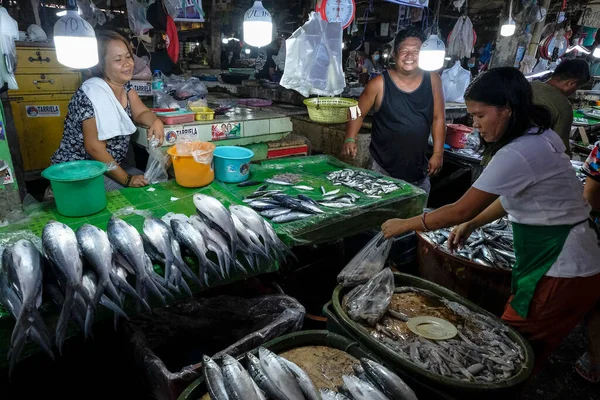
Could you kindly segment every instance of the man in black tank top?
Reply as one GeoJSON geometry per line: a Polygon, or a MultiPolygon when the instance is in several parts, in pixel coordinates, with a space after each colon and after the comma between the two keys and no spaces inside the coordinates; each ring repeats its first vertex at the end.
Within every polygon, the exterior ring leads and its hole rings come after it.
{"type": "Polygon", "coordinates": [[[372,169],[421,187],[428,193],[430,188],[429,177],[438,173],[443,166],[443,149],[445,138],[445,107],[441,81],[437,73],[424,72],[418,68],[419,51],[424,38],[423,33],[413,28],[409,28],[398,32],[395,41],[395,68],[387,71],[369,82],[359,100],[359,107],[363,116],[347,123],[343,154],[355,157],[357,149],[355,141],[365,116],[374,108],[371,142],[369,149],[372,159],[372,169]],[[432,133],[434,152],[432,158],[428,161],[426,154],[430,132],[432,133]]]}

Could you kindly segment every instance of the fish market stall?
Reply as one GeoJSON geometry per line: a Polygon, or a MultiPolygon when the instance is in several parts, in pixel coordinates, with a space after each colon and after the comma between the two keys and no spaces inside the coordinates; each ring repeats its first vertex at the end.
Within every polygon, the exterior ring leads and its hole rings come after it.
{"type": "MultiPolygon", "coordinates": [[[[136,310],[148,310],[157,305],[165,305],[198,291],[276,270],[289,251],[287,246],[312,244],[326,242],[377,227],[388,218],[416,216],[423,208],[425,193],[398,180],[379,177],[353,168],[331,157],[316,156],[296,159],[271,160],[251,165],[250,179],[257,182],[257,186],[227,184],[215,181],[207,187],[193,189],[181,187],[173,181],[155,184],[145,188],[128,188],[107,193],[107,207],[98,213],[85,217],[65,217],[53,206],[41,205],[23,221],[0,228],[0,241],[3,246],[11,245],[18,239],[27,239],[32,257],[41,263],[39,252],[42,248],[53,263],[65,267],[49,275],[58,282],[43,280],[57,290],[44,290],[45,301],[41,313],[45,326],[57,330],[58,344],[80,331],[89,334],[90,326],[85,321],[87,305],[95,304],[101,298],[105,307],[99,307],[96,319],[111,318],[112,312],[123,318],[136,310]],[[318,204],[298,220],[271,224],[250,207],[243,201],[249,196],[256,195],[258,187],[264,185],[285,201],[289,213],[296,212],[295,207],[306,207],[305,196],[318,204]],[[86,243],[85,257],[96,269],[93,274],[87,272],[82,275],[82,262],[77,251],[77,243],[81,246],[86,243]],[[65,302],[73,301],[75,289],[79,294],[74,313],[64,307],[65,302]],[[109,261],[111,244],[118,254],[113,267],[109,261]],[[134,291],[125,280],[128,275],[134,277],[138,285],[134,291]],[[293,184],[277,180],[277,175],[286,178],[293,175],[297,181],[293,184]],[[60,288],[67,284],[73,292],[62,293],[60,288]],[[118,294],[114,295],[110,282],[118,286],[118,294]],[[207,259],[206,253],[216,254],[216,258],[207,259]],[[99,287],[104,288],[107,299],[103,297],[99,287]],[[89,285],[85,293],[80,284],[89,285]],[[124,302],[121,297],[122,292],[128,294],[124,302]],[[65,315],[57,319],[61,308],[65,315]],[[50,303],[51,296],[59,308],[50,303]],[[167,225],[171,227],[173,236],[168,232],[167,225]],[[71,318],[76,323],[68,325],[71,318]]],[[[14,309],[0,309],[0,359],[5,360],[10,347],[12,332],[21,311],[14,309]]],[[[15,269],[22,264],[19,248],[13,247],[15,269]]],[[[37,338],[42,348],[50,349],[46,345],[49,338],[43,335],[37,338]]],[[[38,346],[26,346],[23,355],[36,351],[38,346]]]]}

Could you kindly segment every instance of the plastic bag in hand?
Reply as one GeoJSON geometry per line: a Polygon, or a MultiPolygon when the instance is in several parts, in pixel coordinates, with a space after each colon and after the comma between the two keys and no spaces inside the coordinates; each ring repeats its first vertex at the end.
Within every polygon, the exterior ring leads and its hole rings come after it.
{"type": "Polygon", "coordinates": [[[383,269],[391,249],[392,241],[385,239],[381,231],[353,258],[339,274],[337,279],[340,284],[345,287],[352,287],[366,282],[383,269]]]}
{"type": "Polygon", "coordinates": [[[161,148],[150,144],[148,149],[149,157],[145,173],[144,174],[144,178],[151,184],[159,182],[164,182],[168,180],[168,175],[167,170],[170,159],[169,155],[162,152],[161,148]]]}
{"type": "Polygon", "coordinates": [[[391,301],[394,291],[394,276],[390,269],[386,268],[372,278],[364,285],[356,287],[348,293],[346,302],[347,312],[350,318],[355,321],[365,323],[370,326],[374,326],[386,313],[391,301]]]}

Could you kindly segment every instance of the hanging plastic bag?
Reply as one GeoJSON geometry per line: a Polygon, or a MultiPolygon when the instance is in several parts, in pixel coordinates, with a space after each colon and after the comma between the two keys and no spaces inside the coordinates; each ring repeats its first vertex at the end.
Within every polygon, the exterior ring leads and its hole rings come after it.
{"type": "Polygon", "coordinates": [[[286,56],[284,73],[280,83],[283,87],[295,90],[307,98],[312,94],[331,96],[340,94],[345,89],[345,78],[342,63],[342,28],[340,23],[330,23],[322,20],[320,15],[311,11],[308,22],[295,31],[286,42],[286,56]]]}
{"type": "Polygon", "coordinates": [[[134,0],[126,0],[127,13],[129,25],[130,29],[138,36],[142,36],[154,27],[148,22],[146,16],[146,10],[148,6],[148,2],[144,1],[134,0]]]}
{"type": "Polygon", "coordinates": [[[15,40],[19,39],[18,23],[10,16],[5,8],[0,7],[0,87],[4,85],[5,82],[8,83],[8,88],[12,90],[17,90],[18,88],[17,82],[14,74],[17,62],[15,40]]]}
{"type": "Polygon", "coordinates": [[[441,78],[444,94],[444,98],[446,102],[453,102],[464,103],[464,95],[471,79],[471,75],[469,71],[463,68],[458,60],[453,67],[444,71],[441,78]]]}
{"type": "Polygon", "coordinates": [[[386,313],[391,301],[395,286],[394,281],[394,276],[390,269],[386,268],[368,281],[365,285],[359,286],[348,293],[346,300],[346,309],[348,314],[352,320],[365,323],[370,326],[374,326],[386,313]]]}
{"type": "Polygon", "coordinates": [[[163,153],[160,147],[151,142],[148,148],[149,158],[144,176],[145,179],[151,184],[168,181],[168,177],[167,168],[171,158],[168,154],[163,153]]]}
{"type": "Polygon", "coordinates": [[[392,245],[392,241],[385,239],[381,231],[358,253],[355,256],[337,276],[338,283],[345,287],[352,287],[366,282],[382,270],[389,255],[392,245]]]}

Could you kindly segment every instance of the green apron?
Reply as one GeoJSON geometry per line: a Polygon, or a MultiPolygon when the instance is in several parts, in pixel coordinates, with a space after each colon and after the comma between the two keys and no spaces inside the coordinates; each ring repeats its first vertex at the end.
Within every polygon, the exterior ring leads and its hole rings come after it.
{"type": "Polygon", "coordinates": [[[511,290],[514,296],[510,304],[515,311],[523,318],[527,317],[529,306],[538,283],[556,261],[563,248],[570,231],[575,226],[580,224],[570,225],[542,226],[527,225],[513,222],[512,226],[514,239],[514,249],[516,261],[512,271],[512,279],[511,290]]]}

